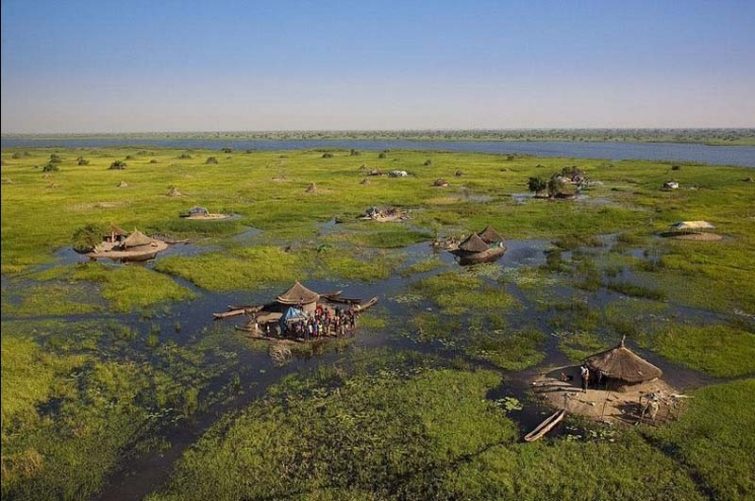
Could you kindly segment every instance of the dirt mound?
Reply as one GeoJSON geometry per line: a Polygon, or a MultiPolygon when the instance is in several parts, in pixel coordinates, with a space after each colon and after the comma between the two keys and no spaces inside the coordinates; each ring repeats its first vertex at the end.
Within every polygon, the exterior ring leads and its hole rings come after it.
{"type": "Polygon", "coordinates": [[[124,188],[130,186],[125,181],[121,181],[117,186],[119,188],[124,188]]]}
{"type": "Polygon", "coordinates": [[[317,188],[315,184],[316,183],[310,183],[308,187],[306,188],[305,192],[308,193],[315,193],[317,192],[317,188]]]}
{"type": "Polygon", "coordinates": [[[723,236],[713,233],[706,232],[704,233],[695,233],[674,235],[670,235],[670,237],[679,240],[705,241],[719,241],[723,239],[723,236]]]}

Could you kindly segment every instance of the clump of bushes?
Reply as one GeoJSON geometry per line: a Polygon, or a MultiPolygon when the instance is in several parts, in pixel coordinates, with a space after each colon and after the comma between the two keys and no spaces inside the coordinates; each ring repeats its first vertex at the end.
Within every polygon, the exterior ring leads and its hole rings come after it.
{"type": "Polygon", "coordinates": [[[43,172],[55,172],[59,170],[59,168],[57,164],[50,162],[49,162],[43,166],[42,171],[43,172]]]}
{"type": "Polygon", "coordinates": [[[132,160],[135,158],[131,155],[127,155],[125,158],[125,160],[132,160]]]}
{"type": "Polygon", "coordinates": [[[537,195],[541,194],[548,186],[548,184],[543,178],[539,177],[530,177],[528,181],[528,187],[529,191],[533,192],[537,195]]]}
{"type": "Polygon", "coordinates": [[[232,149],[226,147],[221,149],[222,152],[228,154],[232,153],[232,149]]]}
{"type": "Polygon", "coordinates": [[[426,166],[430,166],[432,165],[432,161],[431,159],[427,159],[424,163],[423,165],[426,166]]]}
{"type": "Polygon", "coordinates": [[[96,246],[102,242],[103,235],[106,233],[106,229],[103,225],[97,224],[87,224],[87,225],[76,230],[73,234],[73,248],[76,252],[83,253],[87,253],[93,251],[96,246]]]}
{"type": "Polygon", "coordinates": [[[207,158],[205,164],[218,164],[218,161],[216,157],[212,156],[211,156],[207,158]]]}
{"type": "Polygon", "coordinates": [[[362,155],[360,154],[362,153],[355,149],[351,149],[350,152],[350,156],[357,156],[362,155]]]}
{"type": "Polygon", "coordinates": [[[673,165],[670,170],[677,171],[681,169],[681,166],[677,165],[673,165]]]}
{"type": "Polygon", "coordinates": [[[385,159],[387,157],[386,152],[381,152],[378,154],[378,158],[381,159],[385,159]]]}
{"type": "Polygon", "coordinates": [[[327,152],[322,154],[322,158],[333,158],[333,154],[329,152],[327,152]]]}
{"type": "Polygon", "coordinates": [[[179,155],[178,159],[190,159],[193,157],[188,153],[181,153],[183,154],[179,155]]]}
{"type": "Polygon", "coordinates": [[[11,155],[12,160],[13,159],[19,159],[21,158],[21,154],[17,152],[16,152],[11,155]]]}
{"type": "Polygon", "coordinates": [[[77,165],[82,166],[90,165],[89,164],[90,162],[82,156],[79,156],[77,159],[77,165]]]}
{"type": "Polygon", "coordinates": [[[54,153],[50,155],[50,158],[49,163],[55,164],[60,163],[62,162],[62,158],[57,154],[54,153]]]}
{"type": "Polygon", "coordinates": [[[151,164],[155,164],[158,163],[156,159],[152,159],[148,162],[151,164]]]}
{"type": "Polygon", "coordinates": [[[126,162],[121,160],[116,160],[109,165],[109,170],[122,170],[126,168],[127,166],[126,162]]]}

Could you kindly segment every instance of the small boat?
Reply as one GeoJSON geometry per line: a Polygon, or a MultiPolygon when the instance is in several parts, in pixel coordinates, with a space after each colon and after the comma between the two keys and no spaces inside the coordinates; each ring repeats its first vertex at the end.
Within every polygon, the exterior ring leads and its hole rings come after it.
{"type": "Polygon", "coordinates": [[[235,309],[220,313],[213,313],[213,317],[216,319],[223,319],[231,317],[243,315],[247,312],[247,309],[243,308],[241,309],[235,309]]]}
{"type": "Polygon", "coordinates": [[[471,253],[453,250],[449,252],[457,255],[459,264],[464,266],[467,265],[485,263],[495,261],[505,254],[507,248],[495,246],[497,247],[492,247],[484,251],[476,253],[471,253]]]}
{"type": "Polygon", "coordinates": [[[332,296],[325,297],[329,302],[336,303],[352,305],[353,309],[358,312],[363,311],[376,304],[379,300],[377,296],[369,299],[350,298],[342,297],[339,295],[334,297],[332,296]]]}
{"type": "Polygon", "coordinates": [[[532,431],[523,438],[527,442],[535,441],[541,438],[549,432],[564,418],[566,411],[562,409],[562,410],[556,412],[546,419],[532,431]]]}

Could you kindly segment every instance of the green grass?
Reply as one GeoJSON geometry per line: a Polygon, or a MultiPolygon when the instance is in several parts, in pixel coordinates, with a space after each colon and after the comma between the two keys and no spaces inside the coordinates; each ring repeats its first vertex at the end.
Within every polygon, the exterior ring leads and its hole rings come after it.
{"type": "Polygon", "coordinates": [[[505,330],[484,330],[472,335],[472,339],[467,352],[475,356],[485,359],[506,370],[517,371],[537,364],[543,360],[545,356],[541,348],[545,337],[541,332],[534,330],[516,331],[512,332],[505,330]]]}
{"type": "Polygon", "coordinates": [[[458,272],[447,272],[427,278],[414,284],[414,290],[438,304],[444,314],[457,315],[473,310],[501,312],[518,306],[519,304],[515,298],[503,290],[483,283],[480,277],[472,273],[458,272]]]}
{"type": "Polygon", "coordinates": [[[662,448],[701,477],[701,481],[714,499],[728,500],[751,499],[755,492],[755,436],[751,432],[755,427],[755,406],[751,397],[755,391],[755,380],[748,379],[710,387],[694,392],[687,412],[676,423],[647,432],[662,448]]]}
{"type": "Polygon", "coordinates": [[[647,339],[646,344],[652,349],[668,359],[715,376],[730,377],[755,374],[755,334],[741,329],[720,324],[699,326],[683,324],[675,324],[662,329],[659,333],[647,339]]]}
{"type": "Polygon", "coordinates": [[[573,362],[579,362],[591,355],[608,348],[610,346],[595,334],[583,331],[578,331],[571,333],[566,333],[559,343],[560,350],[573,362]]]}

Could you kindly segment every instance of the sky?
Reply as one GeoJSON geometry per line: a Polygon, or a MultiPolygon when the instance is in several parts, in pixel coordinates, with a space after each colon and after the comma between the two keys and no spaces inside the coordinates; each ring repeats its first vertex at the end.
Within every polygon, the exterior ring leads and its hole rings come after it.
{"type": "Polygon", "coordinates": [[[626,1],[368,1],[171,1],[1,0],[1,129],[5,133],[133,132],[166,131],[578,128],[585,127],[755,127],[755,1],[638,0],[626,1]]]}

